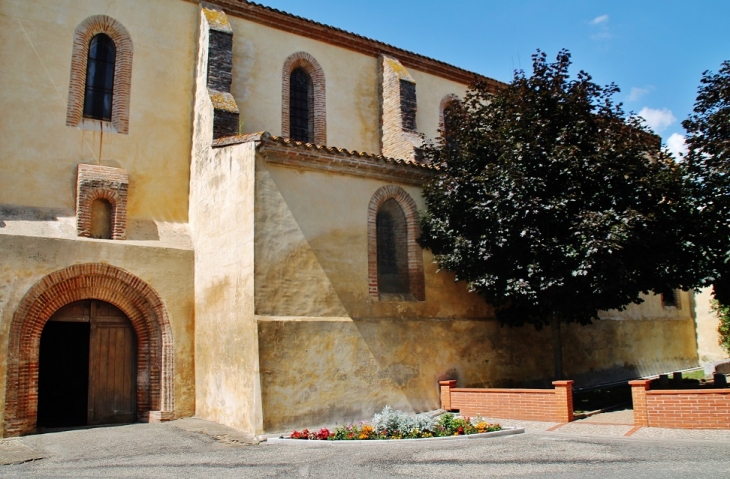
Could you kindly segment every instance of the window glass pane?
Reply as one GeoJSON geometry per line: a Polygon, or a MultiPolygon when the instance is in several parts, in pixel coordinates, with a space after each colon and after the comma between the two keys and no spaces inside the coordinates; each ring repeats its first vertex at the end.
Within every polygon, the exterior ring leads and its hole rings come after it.
{"type": "Polygon", "coordinates": [[[104,88],[111,91],[113,87],[114,76],[114,72],[115,64],[113,63],[106,63],[105,68],[104,82],[103,84],[104,88]]]}
{"type": "Polygon", "coordinates": [[[292,73],[290,77],[290,137],[297,141],[310,142],[310,109],[312,106],[310,103],[311,80],[305,71],[300,68],[296,68],[292,73]]]}
{"type": "Polygon", "coordinates": [[[113,101],[114,74],[116,49],[112,40],[106,34],[98,34],[90,40],[87,62],[86,88],[84,106],[84,117],[103,120],[111,120],[113,101]]]}

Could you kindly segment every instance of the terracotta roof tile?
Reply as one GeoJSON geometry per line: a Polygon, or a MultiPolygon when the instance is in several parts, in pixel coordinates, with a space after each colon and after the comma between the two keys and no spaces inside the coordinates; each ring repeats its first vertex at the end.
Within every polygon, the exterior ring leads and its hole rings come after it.
{"type": "Polygon", "coordinates": [[[372,153],[331,146],[322,145],[297,141],[284,137],[270,135],[267,131],[247,134],[238,135],[216,139],[212,142],[212,148],[218,148],[255,141],[264,144],[277,145],[293,149],[307,151],[316,154],[329,155],[360,158],[376,162],[380,162],[401,165],[414,168],[435,171],[440,169],[436,166],[431,164],[418,162],[413,160],[394,158],[372,153]]]}

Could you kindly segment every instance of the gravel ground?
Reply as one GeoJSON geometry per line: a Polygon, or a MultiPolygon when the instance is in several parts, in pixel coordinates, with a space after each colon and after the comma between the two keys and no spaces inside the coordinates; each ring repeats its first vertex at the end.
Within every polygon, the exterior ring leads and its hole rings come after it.
{"type": "Polygon", "coordinates": [[[534,477],[583,478],[589,476],[605,478],[686,478],[691,477],[730,478],[729,435],[696,436],[692,430],[689,435],[646,439],[641,437],[603,437],[595,435],[559,433],[565,426],[546,433],[553,423],[513,422],[528,428],[528,433],[513,436],[457,441],[423,442],[405,440],[361,447],[350,444],[301,447],[294,445],[245,445],[250,437],[216,424],[194,419],[162,424],[140,424],[50,433],[0,441],[21,445],[43,458],[19,464],[0,466],[0,477],[188,477],[192,478],[263,477],[486,477],[534,477]]]}

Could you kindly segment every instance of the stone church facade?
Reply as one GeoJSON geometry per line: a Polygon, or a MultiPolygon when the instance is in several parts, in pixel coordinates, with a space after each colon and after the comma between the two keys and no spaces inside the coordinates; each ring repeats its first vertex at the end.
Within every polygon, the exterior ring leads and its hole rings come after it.
{"type": "MultiPolygon", "coordinates": [[[[545,384],[553,370],[550,332],[499,327],[488,304],[434,265],[431,253],[418,248],[418,213],[425,207],[420,188],[436,170],[419,161],[418,149],[424,140],[438,136],[449,101],[464,94],[475,74],[427,57],[256,4],[237,0],[220,0],[212,4],[175,0],[99,4],[92,0],[8,0],[0,4],[2,107],[0,154],[0,414],[4,436],[29,433],[56,425],[165,420],[194,415],[256,433],[363,419],[386,405],[420,412],[438,407],[438,379],[456,378],[463,387],[545,384]]],[[[652,297],[589,327],[567,327],[563,331],[565,373],[580,384],[640,376],[695,366],[698,362],[693,296],[680,291],[672,298],[652,297]]]]}

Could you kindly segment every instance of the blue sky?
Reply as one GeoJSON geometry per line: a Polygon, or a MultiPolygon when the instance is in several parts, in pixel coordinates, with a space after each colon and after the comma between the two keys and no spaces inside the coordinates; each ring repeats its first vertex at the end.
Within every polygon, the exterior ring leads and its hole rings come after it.
{"type": "Polygon", "coordinates": [[[509,81],[515,68],[531,69],[531,54],[539,47],[553,59],[560,48],[567,48],[572,54],[574,72],[585,69],[598,84],[616,83],[622,90],[616,99],[624,103],[624,110],[640,113],[672,149],[679,149],[683,132],[681,122],[691,112],[702,71],[717,71],[722,61],[730,59],[730,0],[608,0],[516,0],[512,1],[462,0],[439,1],[431,0],[260,0],[262,4],[398,46],[503,81],[509,81]]]}

